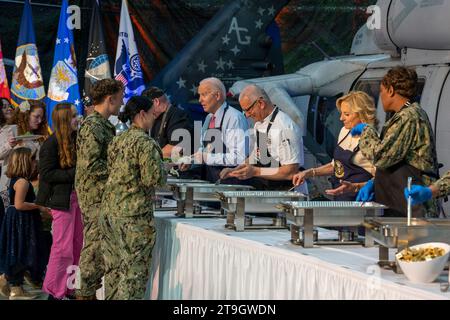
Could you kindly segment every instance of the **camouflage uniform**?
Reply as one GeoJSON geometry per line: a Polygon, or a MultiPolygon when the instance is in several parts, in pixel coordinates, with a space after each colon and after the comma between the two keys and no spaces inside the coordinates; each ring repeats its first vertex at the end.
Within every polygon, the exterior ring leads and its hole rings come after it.
{"type": "Polygon", "coordinates": [[[108,120],[104,118],[96,111],[84,120],[79,131],[77,139],[77,161],[75,181],[75,186],[80,207],[83,214],[84,234],[84,244],[79,264],[81,276],[81,287],[77,294],[83,296],[90,296],[95,295],[96,290],[101,287],[101,280],[104,274],[104,265],[103,256],[101,252],[101,243],[102,239],[99,226],[101,200],[104,187],[108,176],[107,171],[107,148],[115,134],[115,128],[108,120]]]}
{"type": "MultiPolygon", "coordinates": [[[[433,131],[426,112],[420,107],[418,103],[414,103],[407,107],[402,108],[400,111],[395,113],[386,123],[383,128],[381,140],[374,126],[367,125],[361,136],[359,146],[362,153],[366,158],[373,162],[376,168],[385,169],[389,168],[404,161],[407,164],[421,171],[422,184],[429,186],[435,180],[438,171],[438,167],[435,143],[433,131]]],[[[428,216],[437,216],[437,211],[436,202],[432,200],[425,204],[428,216]]]]}
{"type": "Polygon", "coordinates": [[[154,140],[143,129],[133,126],[129,130],[114,139],[108,150],[108,167],[109,175],[102,201],[102,211],[107,215],[102,222],[102,230],[106,240],[102,243],[106,269],[105,274],[105,291],[106,299],[143,299],[149,275],[151,256],[156,234],[153,218],[153,199],[156,187],[164,185],[167,177],[162,160],[162,152],[154,140]]]}
{"type": "Polygon", "coordinates": [[[450,194],[450,171],[449,171],[440,179],[434,183],[434,186],[438,187],[439,193],[438,197],[444,197],[450,194]]]}

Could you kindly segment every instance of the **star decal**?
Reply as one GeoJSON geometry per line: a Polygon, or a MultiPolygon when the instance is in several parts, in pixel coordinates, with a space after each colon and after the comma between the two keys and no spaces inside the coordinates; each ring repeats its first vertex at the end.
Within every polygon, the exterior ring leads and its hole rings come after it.
{"type": "Polygon", "coordinates": [[[186,80],[183,80],[181,76],[177,82],[176,82],[179,88],[179,89],[187,87],[185,86],[186,80]]]}
{"type": "Polygon", "coordinates": [[[263,23],[260,18],[257,22],[256,20],[256,29],[261,29],[263,25],[263,23]]]}
{"type": "Polygon", "coordinates": [[[268,14],[269,16],[273,16],[275,13],[275,9],[272,5],[268,10],[268,14]]]}
{"type": "Polygon", "coordinates": [[[237,46],[236,44],[234,48],[229,51],[232,51],[233,52],[235,56],[241,51],[237,46]]]}
{"type": "Polygon", "coordinates": [[[74,103],[77,107],[80,103],[80,102],[77,98],[74,102],[74,103]]]}
{"type": "Polygon", "coordinates": [[[230,59],[227,64],[228,68],[230,69],[234,69],[234,64],[230,59]]]}
{"type": "Polygon", "coordinates": [[[204,73],[207,66],[204,62],[204,60],[201,61],[201,62],[197,64],[198,68],[198,71],[202,71],[204,73]]]}
{"type": "Polygon", "coordinates": [[[69,38],[65,37],[67,38],[64,38],[64,43],[69,43],[69,38]]]}
{"type": "Polygon", "coordinates": [[[220,56],[219,60],[216,60],[215,62],[217,65],[216,70],[222,69],[223,70],[224,70],[225,60],[224,62],[220,56]]]}
{"type": "Polygon", "coordinates": [[[61,39],[57,38],[56,40],[56,44],[61,44],[61,39]]]}
{"type": "Polygon", "coordinates": [[[258,8],[258,12],[262,17],[264,15],[265,9],[264,9],[260,7],[258,8]]]}
{"type": "Polygon", "coordinates": [[[230,39],[227,34],[223,37],[222,38],[222,43],[228,45],[230,40],[230,39]]]}
{"type": "Polygon", "coordinates": [[[193,84],[191,89],[190,90],[194,96],[198,93],[197,92],[198,88],[193,84]]]}

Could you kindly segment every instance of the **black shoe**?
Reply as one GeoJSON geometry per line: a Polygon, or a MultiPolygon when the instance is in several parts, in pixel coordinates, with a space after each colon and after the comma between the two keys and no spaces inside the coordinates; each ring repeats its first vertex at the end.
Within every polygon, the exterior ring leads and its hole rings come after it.
{"type": "Polygon", "coordinates": [[[53,295],[49,294],[48,297],[47,301],[48,300],[55,300],[58,301],[63,299],[61,299],[55,298],[53,295]]]}

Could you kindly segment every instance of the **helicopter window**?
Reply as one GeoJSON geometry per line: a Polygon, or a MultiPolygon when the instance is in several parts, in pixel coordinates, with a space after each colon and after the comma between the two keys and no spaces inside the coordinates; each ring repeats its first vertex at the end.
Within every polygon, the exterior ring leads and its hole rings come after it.
{"type": "Polygon", "coordinates": [[[341,94],[334,97],[324,97],[312,96],[310,102],[308,110],[308,119],[307,128],[310,134],[313,136],[316,143],[322,146],[330,157],[333,157],[334,150],[337,142],[336,140],[342,125],[340,119],[340,115],[336,107],[336,100],[343,95],[341,94]]]}
{"type": "Polygon", "coordinates": [[[367,80],[359,81],[355,86],[354,90],[357,91],[362,91],[366,93],[375,99],[375,104],[377,107],[380,91],[380,87],[381,79],[379,80],[367,80]]]}

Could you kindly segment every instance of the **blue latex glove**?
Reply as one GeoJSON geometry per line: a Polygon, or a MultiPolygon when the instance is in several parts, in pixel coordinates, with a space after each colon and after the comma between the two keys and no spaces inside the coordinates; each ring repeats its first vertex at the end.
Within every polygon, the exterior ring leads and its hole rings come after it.
{"type": "Polygon", "coordinates": [[[404,190],[404,195],[407,201],[409,196],[411,196],[412,200],[412,205],[415,205],[423,203],[432,198],[432,192],[430,188],[428,187],[416,185],[412,185],[411,187],[411,191],[409,191],[407,187],[404,190]]]}
{"type": "Polygon", "coordinates": [[[351,129],[351,135],[353,136],[357,135],[361,135],[364,129],[367,125],[366,123],[361,123],[355,126],[351,129]]]}
{"type": "Polygon", "coordinates": [[[374,179],[370,180],[362,187],[358,193],[357,198],[356,196],[356,201],[360,201],[365,202],[370,201],[374,199],[374,179]]]}

